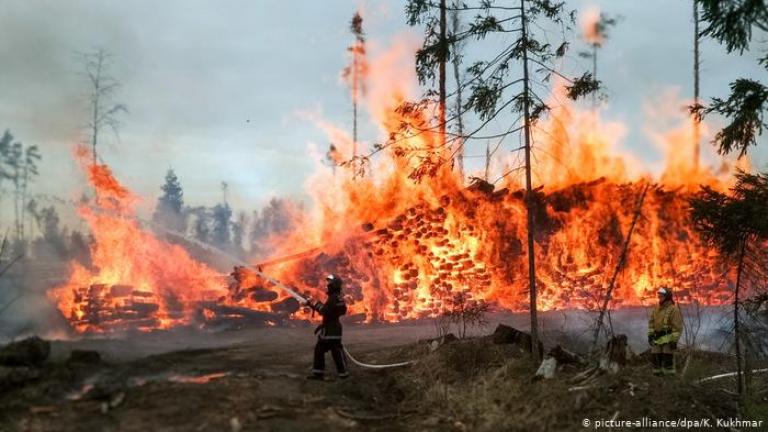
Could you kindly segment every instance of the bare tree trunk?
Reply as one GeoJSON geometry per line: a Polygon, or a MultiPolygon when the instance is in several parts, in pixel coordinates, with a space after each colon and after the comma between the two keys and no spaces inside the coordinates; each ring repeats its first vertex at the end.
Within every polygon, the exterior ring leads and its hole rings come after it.
{"type": "Polygon", "coordinates": [[[100,94],[101,90],[100,86],[101,76],[101,71],[103,60],[103,55],[101,51],[99,51],[97,61],[97,66],[95,75],[92,81],[94,88],[93,94],[91,102],[92,106],[92,164],[95,168],[97,164],[97,145],[99,128],[100,104],[100,94]]]}
{"type": "MultiPolygon", "coordinates": [[[[91,101],[92,107],[92,167],[96,167],[98,162],[97,151],[97,147],[101,110],[101,97],[102,89],[101,84],[102,70],[104,63],[104,59],[105,53],[100,48],[96,55],[96,68],[95,73],[91,75],[91,79],[93,87],[93,93],[91,101]]],[[[94,187],[94,198],[96,203],[98,203],[98,188],[94,187]]]]}
{"type": "Polygon", "coordinates": [[[485,178],[484,178],[486,182],[489,182],[490,164],[490,159],[491,155],[490,150],[490,139],[488,139],[486,145],[485,169],[485,178]]]}
{"type": "MultiPolygon", "coordinates": [[[[458,46],[454,41],[453,45],[452,56],[453,71],[457,87],[456,103],[457,119],[458,132],[457,149],[457,162],[459,175],[463,183],[464,175],[464,135],[462,113],[462,87],[460,73],[460,59],[458,55],[458,46]]],[[[453,34],[459,33],[459,17],[458,12],[454,12],[452,19],[452,28],[453,34]]],[[[486,179],[487,182],[487,174],[486,179]]]]}
{"type": "Polygon", "coordinates": [[[353,98],[353,132],[352,155],[353,160],[357,155],[357,146],[358,136],[357,132],[358,110],[358,96],[359,98],[358,89],[359,84],[358,67],[359,69],[357,46],[353,53],[353,65],[352,70],[353,88],[352,92],[353,98]]]}
{"type": "Polygon", "coordinates": [[[619,260],[615,268],[599,313],[599,316],[593,336],[593,345],[592,350],[594,351],[597,346],[600,332],[603,326],[603,321],[605,317],[615,284],[618,276],[625,263],[632,235],[641,211],[645,196],[650,185],[646,184],[636,207],[630,227],[627,236],[625,240],[619,260]]]}
{"type": "MultiPolygon", "coordinates": [[[[597,81],[597,62],[598,46],[596,43],[592,45],[592,62],[593,60],[592,71],[593,79],[597,81]]],[[[592,92],[591,97],[592,101],[592,105],[593,111],[597,112],[597,92],[592,92]]]]}
{"type": "Polygon", "coordinates": [[[738,261],[737,276],[734,294],[734,337],[737,365],[737,392],[742,400],[743,400],[746,389],[744,384],[743,361],[741,350],[741,336],[739,314],[739,301],[740,287],[747,241],[746,237],[742,243],[738,261]]]}
{"type": "Polygon", "coordinates": [[[20,219],[19,203],[20,199],[20,188],[19,179],[20,173],[18,172],[18,168],[15,168],[14,173],[14,227],[16,239],[20,239],[21,237],[20,222],[19,217],[20,219]]]}
{"type": "Polygon", "coordinates": [[[525,12],[525,0],[520,0],[521,10],[522,34],[521,42],[523,46],[523,100],[524,118],[525,162],[526,193],[525,195],[527,215],[527,242],[529,285],[532,352],[534,364],[539,365],[540,357],[538,350],[533,348],[539,345],[537,314],[537,298],[535,268],[533,204],[531,169],[531,139],[530,94],[529,82],[527,24],[525,12]]]}
{"type": "Polygon", "coordinates": [[[446,0],[440,0],[440,38],[441,52],[439,66],[439,109],[440,139],[441,149],[444,149],[446,142],[446,116],[445,112],[446,104],[446,56],[447,52],[446,29],[447,25],[446,20],[446,0]]]}
{"type": "Polygon", "coordinates": [[[26,227],[25,229],[26,221],[25,223],[26,215],[26,202],[27,190],[29,178],[29,168],[27,165],[28,162],[25,160],[24,174],[20,197],[21,202],[20,203],[20,224],[21,238],[24,239],[26,238],[26,227]]]}
{"type": "MultiPolygon", "coordinates": [[[[700,102],[700,80],[699,76],[700,68],[700,50],[699,45],[700,41],[699,32],[699,13],[698,0],[693,0],[694,37],[694,63],[693,67],[694,79],[694,106],[698,106],[700,102]]],[[[697,115],[692,115],[693,127],[692,136],[693,142],[693,157],[694,169],[698,171],[700,155],[700,122],[697,115]]]]}

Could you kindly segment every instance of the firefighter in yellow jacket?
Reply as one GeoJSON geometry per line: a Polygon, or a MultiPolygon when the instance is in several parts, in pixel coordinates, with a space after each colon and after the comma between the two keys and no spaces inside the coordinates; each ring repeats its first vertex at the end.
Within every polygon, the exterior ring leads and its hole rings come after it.
{"type": "Polygon", "coordinates": [[[675,303],[670,289],[662,286],[658,291],[659,304],[654,309],[649,320],[648,341],[651,346],[651,352],[654,374],[675,375],[674,361],[674,354],[677,348],[677,343],[683,331],[683,321],[681,312],[675,303]]]}

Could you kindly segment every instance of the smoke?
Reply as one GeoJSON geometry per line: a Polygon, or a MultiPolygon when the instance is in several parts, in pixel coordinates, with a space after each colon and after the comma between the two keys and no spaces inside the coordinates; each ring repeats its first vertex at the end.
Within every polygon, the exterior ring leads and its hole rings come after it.
{"type": "Polygon", "coordinates": [[[0,279],[0,341],[6,341],[25,336],[35,334],[45,337],[65,337],[72,335],[69,326],[65,319],[47,299],[45,293],[48,288],[53,286],[60,277],[66,276],[66,265],[62,262],[49,262],[45,265],[26,261],[17,261],[0,279]]]}
{"type": "MultiPolygon", "coordinates": [[[[684,321],[684,330],[678,345],[682,349],[693,348],[704,351],[727,352],[731,350],[732,336],[732,311],[726,306],[698,306],[694,304],[680,305],[684,321]]],[[[548,346],[561,345],[576,352],[586,353],[592,347],[594,327],[597,317],[596,313],[582,310],[561,310],[540,312],[544,343],[548,346]]],[[[606,320],[606,327],[611,329],[612,334],[622,334],[627,335],[630,347],[638,354],[649,349],[647,341],[648,319],[653,306],[643,308],[627,308],[610,311],[610,320],[606,320]]],[[[530,325],[520,318],[519,327],[527,330],[530,325]]],[[[599,346],[604,346],[606,336],[602,333],[599,346]]]]}

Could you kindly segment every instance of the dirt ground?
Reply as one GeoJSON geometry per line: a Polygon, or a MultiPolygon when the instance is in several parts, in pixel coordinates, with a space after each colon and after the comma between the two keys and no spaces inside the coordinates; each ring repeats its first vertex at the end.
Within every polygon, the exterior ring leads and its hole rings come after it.
{"type": "MultiPolygon", "coordinates": [[[[189,330],[109,338],[53,342],[51,358],[36,378],[17,388],[5,389],[0,397],[0,431],[288,431],[367,430],[380,431],[505,430],[536,431],[585,430],[582,420],[649,419],[705,418],[714,419],[734,417],[768,421],[768,393],[757,391],[749,408],[739,408],[729,378],[698,385],[696,379],[731,369],[726,355],[697,353],[690,362],[685,379],[653,377],[646,359],[639,355],[618,374],[600,376],[585,383],[575,379],[583,367],[569,367],[560,371],[555,379],[542,381],[531,379],[535,368],[526,352],[513,345],[495,345],[486,337],[477,337],[446,344],[432,350],[420,340],[434,337],[435,329],[428,323],[400,325],[347,327],[345,335],[347,349],[361,360],[376,364],[417,358],[418,364],[399,369],[371,370],[353,367],[351,379],[336,380],[331,361],[327,381],[306,381],[314,342],[311,328],[269,328],[210,333],[189,330]],[[85,349],[100,351],[102,362],[67,363],[71,351],[85,349]]],[[[754,389],[768,388],[765,374],[753,377],[754,389]]],[[[519,317],[502,317],[513,326],[519,317]]]]}
{"type": "MultiPolygon", "coordinates": [[[[3,394],[0,412],[0,431],[199,431],[260,430],[279,431],[378,428],[365,422],[392,415],[393,398],[378,386],[386,379],[386,374],[355,369],[353,377],[346,381],[336,380],[331,360],[327,382],[306,381],[315,340],[311,328],[264,328],[212,334],[194,331],[162,332],[119,339],[90,339],[53,343],[50,364],[42,370],[42,376],[30,385],[3,394]],[[99,350],[104,361],[98,364],[66,365],[66,359],[74,349],[99,350]]],[[[347,329],[347,348],[363,358],[372,350],[413,343],[420,338],[428,337],[433,330],[427,325],[392,327],[353,327],[347,329]]],[[[394,427],[389,421],[379,429],[390,430],[394,427]]]]}

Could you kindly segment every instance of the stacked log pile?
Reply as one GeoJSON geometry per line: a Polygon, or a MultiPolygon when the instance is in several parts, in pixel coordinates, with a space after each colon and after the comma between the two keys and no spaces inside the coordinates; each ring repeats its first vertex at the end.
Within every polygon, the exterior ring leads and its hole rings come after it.
{"type": "Polygon", "coordinates": [[[462,225],[449,222],[448,217],[452,200],[448,195],[441,197],[440,206],[432,207],[425,204],[410,207],[386,226],[376,231],[376,236],[367,243],[370,257],[385,257],[397,271],[398,277],[394,284],[390,309],[386,315],[387,319],[402,320],[414,316],[412,308],[418,308],[418,317],[439,315],[449,309],[451,299],[459,292],[464,292],[467,301],[473,301],[473,294],[492,285],[492,277],[488,268],[471,254],[464,240],[481,236],[479,230],[473,224],[462,225]],[[414,299],[418,286],[426,286],[429,294],[427,299],[414,299]]]}
{"type": "MultiPolygon", "coordinates": [[[[97,328],[101,331],[116,331],[157,327],[159,323],[157,313],[160,307],[159,300],[154,293],[137,289],[129,285],[121,285],[94,284],[77,289],[75,293],[75,304],[79,306],[79,310],[72,310],[71,321],[75,327],[88,330],[97,328]]],[[[183,312],[183,310],[171,310],[171,314],[175,315],[183,312]]]]}
{"type": "MultiPolygon", "coordinates": [[[[458,296],[469,304],[482,301],[496,302],[506,309],[527,310],[526,252],[523,242],[525,231],[523,192],[494,191],[492,186],[478,181],[471,188],[440,197],[436,202],[418,202],[390,219],[362,224],[366,235],[349,238],[345,243],[293,262],[293,271],[284,282],[294,283],[296,292],[312,292],[321,301],[327,273],[337,274],[345,281],[344,294],[358,313],[350,321],[399,321],[439,316],[451,310],[458,296]]],[[[613,184],[603,179],[547,193],[537,190],[532,198],[536,221],[537,281],[540,303],[550,307],[584,307],[592,310],[603,299],[609,276],[616,263],[625,240],[627,220],[634,208],[641,184],[613,184]],[[565,231],[577,221],[578,233],[565,231]]],[[[696,245],[689,223],[683,220],[685,197],[678,192],[652,188],[629,246],[628,266],[622,271],[611,299],[611,308],[637,303],[639,296],[637,278],[647,277],[649,287],[667,280],[674,285],[679,302],[728,303],[731,295],[716,256],[696,245]]],[[[127,285],[95,284],[76,290],[71,322],[80,329],[95,328],[106,331],[128,328],[155,328],[160,325],[157,315],[162,304],[163,318],[175,319],[194,309],[203,323],[237,322],[246,325],[282,325],[300,309],[298,302],[244,268],[233,269],[227,296],[185,305],[127,285]]]]}

